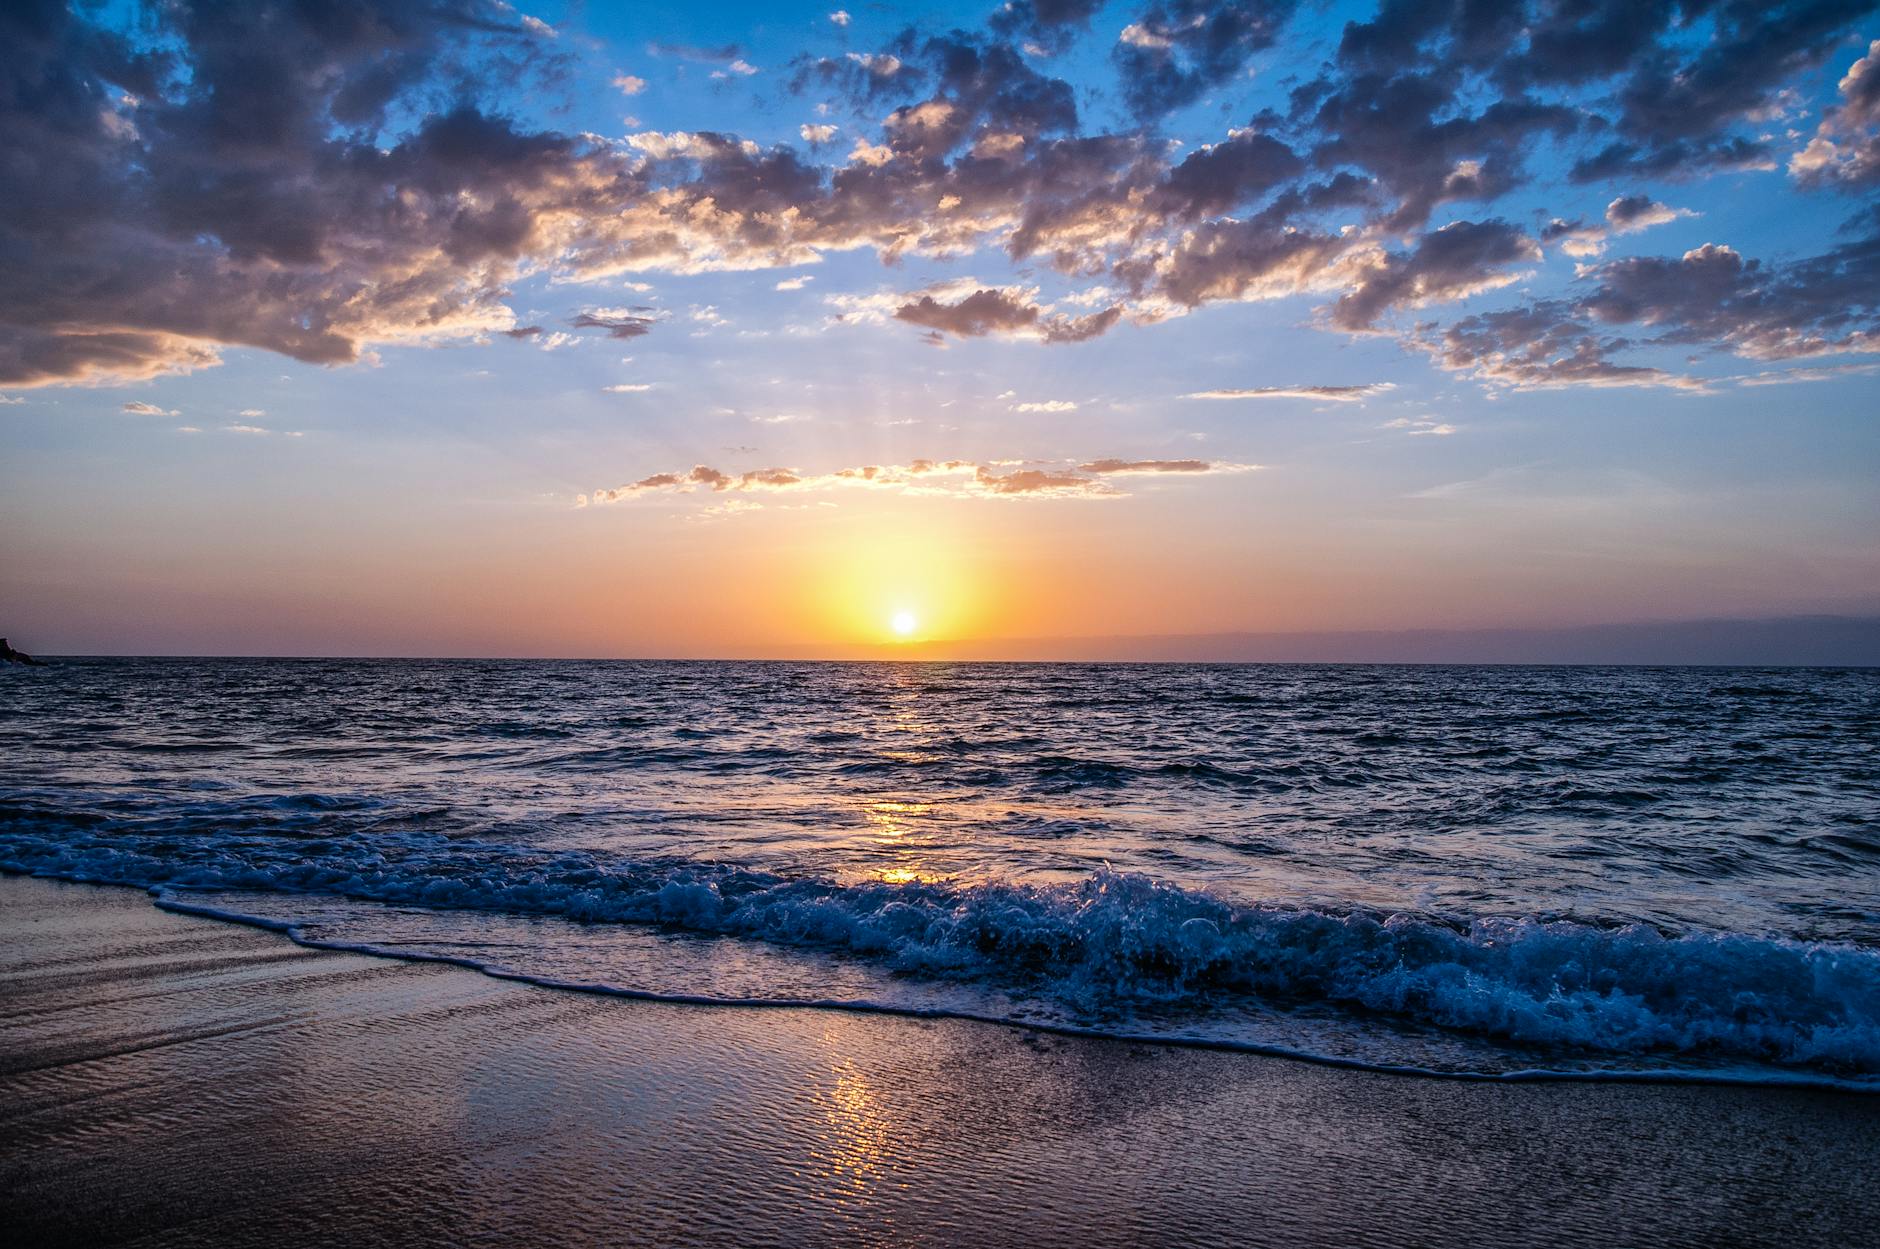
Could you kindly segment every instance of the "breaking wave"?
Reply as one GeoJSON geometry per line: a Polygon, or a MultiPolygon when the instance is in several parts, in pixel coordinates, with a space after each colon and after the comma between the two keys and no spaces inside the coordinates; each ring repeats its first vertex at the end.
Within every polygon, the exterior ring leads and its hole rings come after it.
{"type": "Polygon", "coordinates": [[[173,890],[234,890],[334,897],[431,909],[558,917],[587,924],[648,925],[836,953],[915,980],[973,984],[1047,998],[1099,1031],[1141,1009],[1213,1010],[1251,1003],[1270,1011],[1335,1010],[1376,1026],[1429,1028],[1540,1053],[1595,1058],[1617,1071],[1629,1060],[1753,1064],[1866,1085],[1880,1075],[1880,951],[1851,944],[1546,919],[1339,912],[1281,905],[1237,905],[1212,894],[1106,868],[1070,883],[844,881],[693,861],[614,861],[586,852],[547,852],[426,835],[246,841],[116,837],[67,826],[41,833],[17,819],[0,828],[0,870],[173,890]]]}

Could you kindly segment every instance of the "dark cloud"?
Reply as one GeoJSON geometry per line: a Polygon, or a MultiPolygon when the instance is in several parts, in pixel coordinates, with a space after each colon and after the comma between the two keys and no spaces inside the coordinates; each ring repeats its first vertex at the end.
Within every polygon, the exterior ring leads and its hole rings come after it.
{"type": "Polygon", "coordinates": [[[1393,231],[1421,226],[1438,205],[1458,201],[1490,201],[1517,187],[1525,177],[1523,153],[1543,135],[1563,138],[1578,131],[1582,118],[1576,109],[1515,94],[1476,111],[1460,111],[1454,82],[1441,76],[1411,72],[1393,75],[1361,74],[1327,87],[1311,117],[1311,129],[1321,136],[1311,155],[1320,169],[1359,169],[1394,196],[1397,204],[1384,223],[1393,231]]]}
{"type": "Polygon", "coordinates": [[[1705,13],[1713,26],[1709,37],[1687,51],[1672,39],[1638,51],[1638,61],[1619,92],[1619,131],[1649,146],[1701,142],[1768,106],[1775,92],[1799,73],[1818,64],[1843,36],[1852,22],[1873,12],[1872,0],[1728,0],[1713,4],[1687,3],[1679,6],[1686,21],[1705,13]]]}
{"type": "Polygon", "coordinates": [[[1632,345],[1626,339],[1601,336],[1569,301],[1544,301],[1533,306],[1473,315],[1422,341],[1423,346],[1445,369],[1473,374],[1486,380],[1519,388],[1550,388],[1570,386],[1696,385],[1688,380],[1654,367],[1620,364],[1611,358],[1632,345]]]}
{"type": "Polygon", "coordinates": [[[990,18],[989,27],[999,35],[1026,39],[1049,51],[1060,51],[1079,33],[1088,26],[1093,15],[1104,6],[1105,0],[1009,0],[990,18]]]}
{"type": "Polygon", "coordinates": [[[1154,256],[1150,262],[1121,265],[1121,276],[1148,285],[1148,290],[1188,309],[1216,301],[1282,297],[1329,286],[1334,265],[1351,248],[1347,240],[1336,235],[1281,225],[1268,220],[1208,221],[1188,232],[1165,254],[1154,256]]]}
{"type": "Polygon", "coordinates": [[[1580,302],[1580,307],[1601,324],[1633,323],[1654,329],[1660,342],[1713,346],[1756,359],[1787,359],[1853,351],[1880,351],[1880,232],[1814,257],[1777,267],[1746,259],[1730,247],[1710,243],[1675,257],[1639,257],[1611,262],[1598,271],[1599,288],[1580,302]]]}
{"type": "Polygon", "coordinates": [[[8,155],[0,167],[0,381],[18,386],[90,378],[130,378],[214,364],[218,345],[255,345],[318,364],[356,360],[364,344],[511,328],[499,296],[519,257],[550,244],[545,225],[628,188],[633,174],[606,153],[556,134],[527,133],[468,104],[428,118],[399,140],[377,139],[392,102],[474,69],[528,79],[545,65],[542,41],[502,6],[470,0],[415,6],[178,3],[152,12],[160,36],[144,49],[48,0],[0,7],[0,132],[8,155]]]}
{"type": "Polygon", "coordinates": [[[1304,171],[1305,164],[1287,145],[1269,135],[1249,129],[1237,132],[1225,141],[1196,151],[1171,170],[1159,189],[1159,207],[1170,216],[1187,220],[1223,214],[1292,180],[1304,171]]]}
{"type": "MultiPolygon", "coordinates": [[[[535,272],[576,280],[804,265],[833,252],[868,248],[882,259],[966,256],[993,248],[1086,285],[1073,316],[1040,302],[1032,285],[933,288],[866,311],[922,327],[925,342],[998,334],[1066,344],[1222,301],[1317,296],[1335,329],[1372,333],[1399,309],[1447,304],[1505,283],[1538,257],[1538,241],[1501,219],[1440,222],[1444,205],[1488,203],[1530,183],[1535,150],[1548,148],[1582,180],[1682,177],[1774,161],[1782,93],[1845,38],[1862,6],[1833,0],[1390,0],[1344,29],[1332,58],[1292,91],[1290,106],[1182,155],[1155,132],[1158,119],[1213,92],[1237,116],[1239,80],[1284,31],[1295,4],[1162,0],[1134,13],[1113,53],[1124,104],[1138,124],[1117,133],[1084,133],[1075,91],[1014,41],[1065,39],[1086,28],[1097,6],[1077,0],[1015,0],[978,31],[907,29],[872,51],[798,62],[796,85],[836,91],[865,114],[852,149],[804,151],[709,131],[644,132],[621,142],[531,127],[488,106],[485,86],[546,88],[568,69],[553,41],[499,0],[398,4],[193,1],[157,6],[127,35],[95,8],[24,0],[0,10],[0,290],[0,385],[136,378],[213,365],[224,346],[256,346],[314,363],[345,364],[378,344],[538,334],[504,305],[515,280],[535,272]]],[[[1870,262],[1852,245],[1776,271],[1713,252],[1592,269],[1552,325],[1461,320],[1447,358],[1570,374],[1645,341],[1711,345],[1746,354],[1842,350],[1871,332],[1870,262]]],[[[1880,174],[1880,78],[1870,49],[1789,169],[1811,188],[1865,188],[1880,174]]],[[[1577,257],[1598,257],[1609,238],[1683,215],[1624,181],[1602,220],[1559,220],[1534,233],[1577,257]]],[[[572,324],[627,339],[649,332],[649,309],[586,309],[572,324]]],[[[729,64],[740,49],[659,46],[658,53],[729,64]]]]}
{"type": "Polygon", "coordinates": [[[1701,380],[1619,360],[1628,351],[1652,347],[1710,348],[1757,360],[1804,359],[1836,354],[1880,352],[1880,220],[1874,220],[1866,236],[1816,256],[1777,267],[1745,258],[1729,247],[1709,243],[1677,257],[1632,257],[1597,266],[1588,276],[1593,289],[1578,298],[1546,300],[1525,307],[1471,316],[1438,332],[1435,326],[1419,327],[1420,342],[1444,367],[1519,386],[1668,384],[1701,390],[1701,380]]]}
{"type": "Polygon", "coordinates": [[[1356,332],[1374,328],[1379,318],[1392,309],[1454,299],[1512,281],[1511,266],[1540,259],[1540,250],[1535,241],[1505,221],[1490,220],[1481,222],[1456,222],[1425,235],[1410,253],[1389,253],[1362,275],[1356,286],[1334,304],[1329,318],[1337,328],[1356,332]]]}
{"type": "Polygon", "coordinates": [[[898,308],[893,314],[896,319],[959,337],[1031,334],[1050,344],[1086,341],[1107,331],[1122,314],[1119,306],[1084,316],[1046,315],[1043,308],[1021,292],[990,288],[979,289],[950,304],[928,293],[898,308]]]}
{"type": "Polygon", "coordinates": [[[1430,169],[1412,182],[1386,168],[1406,163],[1414,170],[1439,149],[1477,159],[1491,177],[1491,193],[1519,168],[1513,158],[1525,132],[1563,136],[1576,125],[1599,144],[1574,160],[1574,176],[1583,182],[1628,177],[1680,178],[1732,169],[1769,167],[1773,154],[1756,134],[1739,132],[1778,109],[1782,90],[1825,57],[1872,6],[1872,0],[1384,0],[1373,19],[1346,25],[1334,71],[1295,92],[1296,114],[1354,95],[1390,101],[1355,125],[1321,117],[1320,128],[1338,135],[1331,150],[1381,173],[1410,200],[1429,197],[1430,169]],[[1469,134],[1488,118],[1470,118],[1471,101],[1492,94],[1512,109],[1477,136],[1469,134]]]}
{"type": "Polygon", "coordinates": [[[1125,28],[1113,52],[1126,105],[1139,119],[1152,121],[1198,100],[1207,92],[1240,74],[1254,55],[1274,46],[1295,7],[1294,0],[1158,0],[1125,28]]]}
{"type": "Polygon", "coordinates": [[[648,309],[597,309],[581,312],[568,323],[578,329],[596,328],[604,330],[610,339],[632,339],[648,334],[659,318],[648,309]]]}
{"type": "Polygon", "coordinates": [[[1584,183],[1626,178],[1661,178],[1684,179],[1722,171],[1773,168],[1772,149],[1769,143],[1737,136],[1713,141],[1672,141],[1649,145],[1617,140],[1572,165],[1571,179],[1584,183]]]}

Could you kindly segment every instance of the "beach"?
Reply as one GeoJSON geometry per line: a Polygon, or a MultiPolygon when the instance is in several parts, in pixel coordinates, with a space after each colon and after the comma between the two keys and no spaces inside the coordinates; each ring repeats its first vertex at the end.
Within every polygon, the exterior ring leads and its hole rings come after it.
{"type": "Polygon", "coordinates": [[[1013,1027],[808,1010],[703,1008],[542,989],[454,967],[303,949],[270,932],[162,912],[140,891],[0,876],[0,1179],[16,1244],[851,1244],[1455,1244],[1855,1245],[1873,1236],[1870,1178],[1880,1151],[1880,1097],[1825,1090],[1665,1084],[1476,1082],[1388,1076],[1250,1055],[1042,1035],[1013,1027]]]}

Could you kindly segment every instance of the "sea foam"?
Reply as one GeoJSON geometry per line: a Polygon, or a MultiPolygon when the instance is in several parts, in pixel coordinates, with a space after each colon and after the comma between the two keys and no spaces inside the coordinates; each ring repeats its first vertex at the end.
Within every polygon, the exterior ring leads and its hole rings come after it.
{"type": "Polygon", "coordinates": [[[1602,926],[1564,920],[1338,912],[1282,905],[1238,905],[1208,893],[1106,868],[1071,883],[837,880],[686,861],[620,862],[584,852],[542,853],[426,835],[284,842],[165,842],[161,847],[69,829],[43,837],[15,825],[0,834],[0,868],[79,880],[178,889],[334,895],[373,903],[550,916],[592,924],[639,924],[838,952],[909,977],[986,985],[1050,998],[1078,1017],[1112,1019],[1132,1009],[1256,1002],[1264,1009],[1337,1009],[1383,1024],[1417,1025],[1547,1053],[1765,1064],[1865,1082],[1880,1073],[1880,951],[1844,944],[1698,930],[1668,935],[1644,925],[1602,926]]]}

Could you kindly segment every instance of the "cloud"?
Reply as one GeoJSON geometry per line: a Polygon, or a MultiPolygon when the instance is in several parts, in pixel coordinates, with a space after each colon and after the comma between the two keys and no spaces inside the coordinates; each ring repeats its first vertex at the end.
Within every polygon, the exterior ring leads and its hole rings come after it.
{"type": "Polygon", "coordinates": [[[1880,362],[1847,364],[1825,367],[1768,370],[1734,379],[1736,386],[1753,387],[1834,380],[1845,376],[1862,376],[1880,372],[1880,362]]]}
{"type": "Polygon", "coordinates": [[[1033,292],[1012,288],[979,288],[953,301],[925,292],[894,310],[894,318],[956,337],[1012,336],[1034,338],[1047,343],[1075,343],[1101,335],[1121,317],[1120,305],[1085,316],[1047,315],[1049,308],[1036,302],[1033,292]]]}
{"type": "Polygon", "coordinates": [[[602,387],[603,391],[607,393],[622,394],[645,393],[654,388],[653,383],[618,383],[602,387]]]}
{"type": "Polygon", "coordinates": [[[1012,410],[1021,413],[1059,413],[1077,410],[1079,405],[1075,401],[1063,400],[1038,401],[1024,402],[1013,405],[1012,410]]]}
{"type": "Polygon", "coordinates": [[[649,308],[594,308],[582,312],[569,322],[576,328],[596,328],[605,330],[608,337],[614,339],[631,339],[647,335],[660,318],[649,308]]]}
{"type": "Polygon", "coordinates": [[[1373,330],[1380,317],[1397,307],[1421,307],[1437,301],[1455,300],[1512,283],[1519,276],[1510,269],[1514,265],[1541,259],[1539,244],[1515,227],[1498,219],[1480,222],[1455,222],[1424,236],[1410,253],[1381,253],[1353,289],[1333,304],[1329,321],[1338,328],[1354,332],[1373,330]]]}
{"type": "Polygon", "coordinates": [[[1715,388],[1705,379],[1623,361],[1628,352],[1660,347],[1701,348],[1765,362],[1880,352],[1880,216],[1873,217],[1867,233],[1827,252],[1778,265],[1746,258],[1728,245],[1708,243],[1677,256],[1640,256],[1589,267],[1582,276],[1590,288],[1574,299],[1553,299],[1468,317],[1445,328],[1421,326],[1411,338],[1442,367],[1520,389],[1572,386],[1663,386],[1701,393],[1715,388]]]}
{"type": "Polygon", "coordinates": [[[903,465],[869,465],[813,475],[787,468],[768,468],[733,474],[706,465],[651,475],[617,487],[600,489],[578,496],[576,507],[603,506],[655,495],[713,494],[822,493],[869,490],[933,497],[1020,499],[1085,499],[1120,498],[1125,494],[1109,479],[1117,477],[1170,474],[1184,476],[1243,473],[1255,466],[1195,460],[1142,460],[1102,459],[1079,462],[916,460],[903,465]]]}
{"type": "Polygon", "coordinates": [[[742,50],[736,43],[718,46],[698,45],[673,42],[654,41],[647,44],[647,52],[654,56],[669,56],[679,59],[704,63],[728,64],[741,58],[742,50]]]}
{"type": "MultiPolygon", "coordinates": [[[[1091,340],[1125,320],[1145,326],[1220,302],[1311,297],[1325,326],[1349,333],[1384,333],[1402,311],[1436,309],[1515,282],[1548,244],[1591,260],[1614,238],[1684,213],[1635,191],[1640,177],[1689,178],[1773,162],[1771,123],[1872,7],[1847,0],[1690,5],[1392,0],[1344,27],[1322,65],[1288,63],[1296,0],[1152,0],[1118,13],[1108,57],[1131,124],[1111,131],[1078,114],[1079,92],[1022,45],[1053,52],[1092,24],[1092,0],[1010,0],[979,30],[906,29],[869,51],[797,58],[788,87],[855,104],[854,142],[823,153],[824,123],[798,128],[804,143],[769,146],[714,130],[645,131],[623,139],[535,128],[490,102],[540,94],[572,69],[574,51],[496,0],[389,6],[356,23],[282,0],[253,0],[208,21],[191,5],[157,5],[135,29],[111,5],[0,10],[0,34],[29,93],[0,94],[0,130],[15,137],[0,173],[0,386],[125,382],[215,366],[227,349],[258,348],[317,365],[348,365],[380,346],[525,336],[552,350],[580,340],[519,322],[505,300],[520,281],[617,284],[632,276],[793,268],[856,250],[890,263],[1003,255],[1015,277],[904,293],[895,304],[842,311],[917,325],[924,343],[993,336],[1056,344],[1091,340]],[[1603,218],[1523,231],[1486,208],[1429,229],[1444,204],[1488,204],[1532,184],[1526,154],[1545,146],[1584,180],[1620,179],[1603,218]],[[1242,83],[1258,68],[1272,107],[1248,119],[1242,83]],[[1044,303],[1028,274],[1048,270],[1078,289],[1044,303]],[[1211,141],[1177,152],[1162,130],[1173,117],[1186,137],[1211,141]]],[[[1576,384],[1665,384],[1665,373],[1619,362],[1633,339],[1753,352],[1857,350],[1873,331],[1855,242],[1827,260],[1739,273],[1714,316],[1674,293],[1644,294],[1650,271],[1600,271],[1598,298],[1564,297],[1539,357],[1502,322],[1391,330],[1472,374],[1576,384]]],[[[1875,53],[1856,60],[1791,171],[1807,187],[1869,186],[1873,177],[1875,53]]],[[[739,48],[654,43],[647,55],[684,58],[732,76],[756,70],[739,48]]],[[[660,318],[650,309],[586,309],[570,327],[639,338],[660,318]]],[[[616,71],[613,89],[633,93],[646,80],[616,71]]]]}
{"type": "Polygon", "coordinates": [[[991,28],[1003,36],[1024,39],[1028,53],[1035,55],[1050,55],[1064,49],[1077,33],[1088,26],[1093,15],[1103,7],[1104,0],[1008,0],[993,15],[990,21],[991,28]]]}
{"type": "Polygon", "coordinates": [[[1623,234],[1636,232],[1684,217],[1695,216],[1690,211],[1671,207],[1655,201],[1645,194],[1617,197],[1606,207],[1605,218],[1615,233],[1623,234]]]}
{"type": "Polygon", "coordinates": [[[1411,436],[1450,436],[1457,432],[1457,427],[1431,417],[1419,416],[1397,418],[1385,423],[1382,428],[1400,431],[1411,436]]]}
{"type": "Polygon", "coordinates": [[[1186,393],[1182,398],[1203,400],[1294,399],[1337,402],[1359,402],[1395,389],[1395,383],[1370,383],[1357,385],[1268,387],[1244,389],[1215,389],[1186,393]]]}
{"type": "Polygon", "coordinates": [[[813,275],[800,275],[795,277],[781,280],[776,283],[774,289],[778,291],[793,291],[800,290],[815,280],[813,275]]]}
{"type": "Polygon", "coordinates": [[[1239,74],[1254,55],[1275,45],[1295,6],[1290,0],[1159,0],[1124,30],[1111,54],[1121,80],[1124,103],[1140,119],[1158,118],[1194,102],[1211,89],[1239,74]]]}
{"type": "Polygon", "coordinates": [[[648,84],[644,78],[626,73],[616,75],[611,81],[611,85],[618,89],[623,95],[631,97],[642,93],[648,84]]]}
{"type": "Polygon", "coordinates": [[[838,9],[828,14],[828,20],[839,27],[847,27],[851,22],[851,15],[845,10],[838,9]]]}
{"type": "Polygon", "coordinates": [[[1855,61],[1837,86],[1842,103],[1825,111],[1813,139],[1787,163],[1791,174],[1805,184],[1818,186],[1838,183],[1860,185],[1880,182],[1880,38],[1870,43],[1864,56],[1855,61]]]}
{"type": "Polygon", "coordinates": [[[1141,460],[1131,461],[1111,458],[1087,462],[1078,466],[1081,472],[1108,476],[1127,475],[1190,474],[1242,471],[1252,466],[1226,465],[1195,459],[1171,460],[1141,460]]]}
{"type": "Polygon", "coordinates": [[[889,78],[899,74],[903,68],[903,62],[898,56],[884,53],[867,53],[849,52],[845,54],[847,59],[876,77],[889,78]]]}
{"type": "Polygon", "coordinates": [[[364,344],[471,337],[514,325],[499,299],[501,282],[547,237],[544,214],[594,182],[582,141],[524,131],[471,105],[431,115],[402,134],[378,137],[395,100],[422,92],[447,63],[531,83],[559,55],[512,13],[474,0],[442,0],[438,5],[390,8],[364,24],[332,19],[313,9],[263,2],[235,7],[209,22],[188,6],[161,7],[135,39],[103,24],[98,11],[11,5],[0,18],[12,68],[43,89],[0,99],[0,128],[16,137],[0,185],[8,209],[0,230],[0,284],[9,294],[0,316],[0,380],[23,385],[123,381],[215,365],[224,346],[253,346],[323,365],[356,361],[364,344]]]}
{"type": "Polygon", "coordinates": [[[181,415],[179,410],[167,410],[144,401],[127,401],[122,406],[122,411],[137,415],[173,417],[181,415]]]}
{"type": "Polygon", "coordinates": [[[1605,226],[1589,226],[1582,222],[1568,222],[1556,219],[1542,232],[1541,241],[1545,243],[1559,242],[1567,254],[1578,257],[1602,255],[1610,237],[1635,233],[1682,218],[1695,217],[1696,213],[1680,208],[1672,208],[1641,193],[1612,199],[1604,213],[1605,226]]]}

